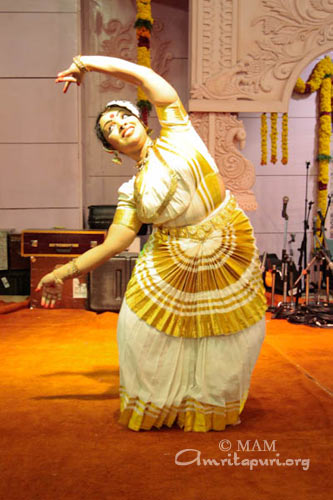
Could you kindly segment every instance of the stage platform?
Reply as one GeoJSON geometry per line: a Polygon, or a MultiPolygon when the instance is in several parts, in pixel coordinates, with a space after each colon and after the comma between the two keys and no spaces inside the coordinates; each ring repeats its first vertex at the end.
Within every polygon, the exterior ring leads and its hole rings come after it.
{"type": "Polygon", "coordinates": [[[0,417],[0,497],[9,500],[107,500],[111,499],[208,500],[218,499],[243,500],[261,499],[326,500],[332,498],[333,406],[333,330],[291,324],[284,320],[273,320],[267,313],[267,335],[254,373],[249,397],[239,425],[223,432],[185,433],[177,428],[135,433],[119,425],[118,364],[116,337],[117,314],[109,312],[98,314],[84,310],[57,309],[47,310],[26,308],[0,316],[0,374],[1,394],[0,417]]]}

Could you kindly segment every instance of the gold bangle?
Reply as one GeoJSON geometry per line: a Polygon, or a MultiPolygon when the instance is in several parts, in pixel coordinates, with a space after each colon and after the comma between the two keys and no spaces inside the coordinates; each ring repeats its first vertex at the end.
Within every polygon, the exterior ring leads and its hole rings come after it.
{"type": "Polygon", "coordinates": [[[76,263],[76,259],[72,259],[74,260],[71,260],[69,264],[70,264],[71,268],[70,269],[70,277],[73,278],[77,277],[81,275],[81,273],[76,263]]]}
{"type": "Polygon", "coordinates": [[[84,72],[88,72],[89,70],[84,64],[81,59],[81,57],[80,55],[73,57],[73,61],[76,66],[80,71],[84,72]]]}

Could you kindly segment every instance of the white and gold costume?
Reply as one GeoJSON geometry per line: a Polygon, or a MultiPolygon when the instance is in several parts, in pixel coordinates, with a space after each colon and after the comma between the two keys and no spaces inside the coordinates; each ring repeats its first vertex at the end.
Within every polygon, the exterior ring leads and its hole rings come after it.
{"type": "Polygon", "coordinates": [[[205,145],[193,128],[180,101],[157,110],[162,129],[159,137],[150,150],[148,159],[137,175],[119,188],[119,200],[114,222],[138,230],[142,222],[153,223],[153,232],[139,257],[131,278],[119,316],[118,333],[120,371],[121,421],[133,430],[171,425],[176,421],[186,431],[223,430],[227,424],[236,424],[247,398],[251,375],[265,334],[265,316],[266,304],[257,251],[252,228],[246,216],[228,190],[223,200],[218,179],[218,170],[205,145]]]}

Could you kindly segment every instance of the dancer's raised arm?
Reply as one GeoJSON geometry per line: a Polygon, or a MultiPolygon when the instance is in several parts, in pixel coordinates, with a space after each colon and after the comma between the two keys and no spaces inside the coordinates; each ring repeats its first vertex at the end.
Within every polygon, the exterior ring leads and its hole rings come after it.
{"type": "Polygon", "coordinates": [[[166,80],[149,68],[119,58],[100,56],[84,56],[75,56],[69,68],[59,73],[56,80],[58,82],[66,82],[63,90],[65,93],[72,82],[80,85],[86,72],[94,71],[109,74],[117,78],[142,88],[151,102],[155,105],[165,105],[176,101],[178,96],[175,90],[166,80]]]}

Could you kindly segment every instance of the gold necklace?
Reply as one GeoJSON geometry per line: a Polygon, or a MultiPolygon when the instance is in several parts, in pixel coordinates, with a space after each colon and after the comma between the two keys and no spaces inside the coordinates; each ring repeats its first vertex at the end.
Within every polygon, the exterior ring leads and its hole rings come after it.
{"type": "Polygon", "coordinates": [[[136,167],[139,172],[147,163],[149,158],[149,154],[151,149],[154,145],[155,140],[154,142],[152,139],[147,147],[144,157],[136,163],[136,167]]]}

